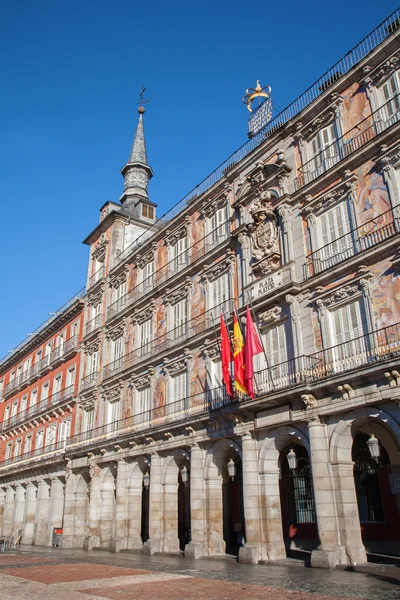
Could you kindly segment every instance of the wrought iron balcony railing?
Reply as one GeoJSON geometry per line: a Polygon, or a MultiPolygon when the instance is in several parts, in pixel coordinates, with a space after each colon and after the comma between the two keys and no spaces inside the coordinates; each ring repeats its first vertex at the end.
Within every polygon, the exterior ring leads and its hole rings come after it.
{"type": "Polygon", "coordinates": [[[103,315],[101,314],[97,314],[97,315],[86,323],[85,330],[85,334],[86,336],[95,331],[101,326],[102,322],[103,315]]]}
{"type": "Polygon", "coordinates": [[[151,292],[155,287],[164,283],[173,276],[180,272],[188,266],[192,264],[228,239],[229,235],[229,221],[227,221],[202,238],[179,255],[167,263],[123,296],[111,304],[107,310],[107,319],[111,319],[131,305],[151,292]]]}
{"type": "Polygon", "coordinates": [[[87,390],[95,385],[97,381],[98,371],[91,373],[86,376],[81,380],[80,385],[80,391],[82,392],[87,390]]]}
{"type": "Polygon", "coordinates": [[[22,454],[8,458],[0,462],[0,469],[12,464],[18,463],[35,457],[40,457],[41,461],[43,459],[50,458],[50,454],[58,453],[63,454],[68,440],[62,440],[55,443],[45,445],[38,448],[34,448],[22,454]]]}
{"type": "Polygon", "coordinates": [[[393,215],[393,211],[390,210],[375,217],[359,227],[334,240],[328,244],[313,252],[306,258],[305,271],[305,278],[308,279],[325,271],[364,251],[369,249],[391,238],[400,232],[399,228],[400,224],[399,219],[393,215]]]}
{"type": "Polygon", "coordinates": [[[4,420],[1,425],[1,431],[4,432],[22,424],[43,413],[54,409],[64,402],[73,398],[74,396],[74,385],[69,386],[34,404],[25,408],[9,418],[4,420]]]}
{"type": "Polygon", "coordinates": [[[380,108],[321,151],[299,169],[299,174],[295,181],[295,190],[300,189],[311,182],[343,160],[361,148],[377,136],[388,129],[396,123],[400,122],[400,94],[395,96],[380,108]]]}
{"type": "Polygon", "coordinates": [[[92,287],[104,277],[105,273],[105,271],[104,264],[102,264],[100,268],[95,271],[88,279],[88,282],[87,289],[89,289],[92,287]]]}
{"type": "Polygon", "coordinates": [[[216,307],[202,313],[179,325],[173,329],[143,344],[139,347],[126,355],[121,357],[106,365],[103,372],[104,379],[111,377],[125,370],[137,365],[161,352],[163,352],[192,338],[214,327],[219,328],[219,320],[221,312],[230,315],[233,313],[234,305],[234,299],[228,299],[216,307]]]}
{"type": "Polygon", "coordinates": [[[167,404],[156,408],[149,408],[148,410],[102,426],[76,434],[69,439],[67,447],[79,444],[93,443],[98,439],[114,438],[117,435],[129,434],[133,432],[140,432],[172,423],[189,420],[199,415],[208,413],[221,408],[232,403],[232,399],[226,395],[224,387],[217,387],[167,404]]]}

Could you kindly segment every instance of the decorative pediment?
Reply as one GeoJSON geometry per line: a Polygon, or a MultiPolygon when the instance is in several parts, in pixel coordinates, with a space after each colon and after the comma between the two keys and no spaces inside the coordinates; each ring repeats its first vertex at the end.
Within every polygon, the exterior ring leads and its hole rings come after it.
{"type": "Polygon", "coordinates": [[[109,242],[110,241],[106,238],[104,234],[102,234],[99,241],[96,246],[92,253],[92,259],[97,261],[100,262],[104,262],[107,246],[109,242]]]}
{"type": "Polygon", "coordinates": [[[87,411],[92,410],[94,409],[95,403],[94,398],[91,398],[79,397],[77,401],[78,406],[80,406],[83,410],[87,411]]]}
{"type": "Polygon", "coordinates": [[[260,320],[266,324],[269,324],[274,323],[278,321],[282,318],[283,314],[282,307],[280,306],[274,306],[268,310],[262,312],[258,315],[260,320]]]}
{"type": "Polygon", "coordinates": [[[84,353],[90,355],[99,350],[101,346],[101,338],[97,338],[89,344],[85,343],[82,344],[83,350],[84,353]]]}
{"type": "Polygon", "coordinates": [[[157,308],[157,303],[153,300],[152,300],[147,307],[140,311],[136,311],[132,317],[131,320],[133,324],[138,324],[140,325],[151,318],[152,318],[157,308]]]}
{"type": "Polygon", "coordinates": [[[331,206],[349,197],[354,197],[356,193],[357,177],[354,175],[348,175],[345,180],[334,186],[330,190],[325,193],[321,194],[314,198],[309,195],[305,197],[306,204],[302,210],[303,215],[308,219],[327,209],[331,206]]]}
{"type": "Polygon", "coordinates": [[[205,269],[202,275],[202,282],[215,280],[224,273],[231,268],[235,261],[235,255],[233,251],[229,251],[225,257],[217,263],[215,263],[209,267],[205,269]]]}
{"type": "Polygon", "coordinates": [[[131,379],[131,382],[134,387],[138,390],[145,388],[150,386],[154,377],[156,372],[154,368],[150,368],[146,373],[131,379]]]}
{"type": "Polygon", "coordinates": [[[125,265],[124,270],[116,275],[108,277],[109,288],[110,287],[114,289],[118,289],[121,285],[127,281],[128,274],[130,269],[129,265],[125,265]]]}
{"type": "Polygon", "coordinates": [[[124,323],[120,324],[115,327],[106,329],[106,338],[109,340],[115,341],[116,340],[123,336],[124,332],[124,323]]]}
{"type": "Polygon", "coordinates": [[[109,388],[110,389],[104,388],[103,387],[102,395],[103,399],[111,403],[117,401],[119,401],[124,388],[123,384],[119,384],[115,387],[109,388]]]}
{"type": "Polygon", "coordinates": [[[380,171],[385,171],[383,172],[389,173],[393,167],[398,168],[400,161],[400,146],[396,146],[395,148],[391,148],[387,152],[387,146],[383,145],[380,148],[381,154],[375,159],[375,163],[380,171]]]}
{"type": "Polygon", "coordinates": [[[89,293],[87,296],[87,304],[90,306],[95,307],[99,304],[101,303],[103,294],[103,286],[101,286],[99,290],[96,292],[89,293]]]}
{"type": "Polygon", "coordinates": [[[357,279],[353,280],[349,283],[338,288],[326,292],[324,287],[317,287],[316,291],[319,297],[315,298],[314,301],[319,310],[329,309],[330,307],[343,302],[346,302],[362,294],[369,295],[371,285],[374,279],[373,275],[366,266],[361,266],[358,270],[357,279]]]}
{"type": "Polygon", "coordinates": [[[332,123],[335,118],[339,116],[344,100],[341,95],[335,92],[330,95],[330,105],[326,110],[318,114],[318,116],[310,122],[305,124],[299,123],[296,124],[296,130],[293,136],[299,141],[303,139],[308,141],[317,134],[318,131],[332,123]]]}
{"type": "Polygon", "coordinates": [[[393,73],[395,71],[400,68],[400,51],[397,51],[386,61],[378,66],[379,67],[374,68],[369,65],[363,66],[363,75],[362,84],[369,88],[377,86],[393,73]]]}
{"type": "Polygon", "coordinates": [[[189,349],[184,349],[184,357],[177,357],[176,359],[172,359],[164,358],[163,365],[161,371],[164,375],[168,375],[172,376],[182,372],[187,371],[192,359],[189,349]]]}
{"type": "Polygon", "coordinates": [[[207,203],[203,203],[199,211],[202,216],[208,218],[212,217],[216,212],[218,210],[226,205],[232,191],[232,186],[227,184],[226,184],[222,192],[217,195],[213,200],[207,203]]]}
{"type": "Polygon", "coordinates": [[[218,344],[206,338],[205,343],[205,344],[202,350],[202,354],[205,359],[213,360],[220,357],[221,355],[220,348],[218,344]]]}
{"type": "Polygon", "coordinates": [[[136,262],[137,267],[141,269],[145,267],[145,265],[154,260],[155,253],[157,248],[157,245],[154,241],[151,247],[148,251],[141,255],[137,255],[135,259],[135,264],[136,262]]]}
{"type": "Polygon", "coordinates": [[[164,305],[173,305],[182,300],[186,299],[191,289],[193,284],[191,278],[187,277],[184,283],[178,288],[171,290],[167,287],[164,298],[164,305]]]}
{"type": "Polygon", "coordinates": [[[178,227],[173,230],[167,230],[166,235],[164,241],[167,246],[173,246],[181,239],[187,236],[188,230],[192,221],[188,215],[183,222],[178,227]]]}

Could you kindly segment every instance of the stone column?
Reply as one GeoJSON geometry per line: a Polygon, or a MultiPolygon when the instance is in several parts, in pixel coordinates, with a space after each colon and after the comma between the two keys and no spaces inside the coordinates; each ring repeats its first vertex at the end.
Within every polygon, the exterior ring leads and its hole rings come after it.
{"type": "Polygon", "coordinates": [[[65,471],[65,479],[66,481],[64,491],[64,510],[63,531],[63,535],[61,539],[61,547],[66,548],[79,547],[79,545],[75,545],[74,535],[75,531],[75,495],[76,475],[72,473],[70,468],[68,465],[65,471]]]}
{"type": "Polygon", "coordinates": [[[206,554],[206,532],[205,509],[204,470],[204,464],[203,451],[196,443],[191,449],[190,472],[190,505],[191,527],[191,541],[185,548],[185,557],[196,559],[206,554]]]}
{"type": "Polygon", "coordinates": [[[62,481],[57,477],[53,477],[51,481],[50,510],[48,532],[48,545],[51,546],[52,542],[53,528],[63,528],[64,496],[64,487],[62,481]]]}
{"type": "Polygon", "coordinates": [[[4,489],[2,488],[0,488],[0,532],[1,530],[3,525],[4,511],[5,505],[6,493],[4,489]]]}
{"type": "Polygon", "coordinates": [[[142,486],[135,488],[128,488],[128,505],[127,509],[128,527],[128,532],[127,549],[142,549],[143,545],[141,536],[142,498],[142,486]]]}
{"type": "Polygon", "coordinates": [[[263,527],[266,534],[266,549],[268,560],[272,561],[281,560],[286,558],[286,552],[283,535],[281,505],[279,483],[279,472],[277,464],[273,469],[271,464],[270,470],[260,474],[260,479],[261,495],[260,500],[262,520],[264,524],[263,527]]]}
{"type": "Polygon", "coordinates": [[[100,532],[100,538],[101,546],[105,548],[110,548],[111,542],[114,536],[115,509],[116,481],[114,475],[110,469],[112,476],[102,477],[101,498],[101,509],[100,532]]]}
{"type": "Polygon", "coordinates": [[[178,473],[176,473],[176,482],[165,482],[163,486],[163,508],[164,530],[163,551],[167,553],[179,553],[178,522],[178,473]]]}
{"type": "Polygon", "coordinates": [[[116,485],[115,518],[115,530],[113,539],[111,541],[110,550],[114,552],[118,552],[123,549],[126,549],[128,544],[128,490],[127,486],[128,482],[128,464],[123,460],[119,460],[118,465],[116,485]]]}
{"type": "Polygon", "coordinates": [[[4,514],[2,531],[2,535],[6,536],[10,535],[12,531],[14,510],[14,502],[15,494],[14,490],[10,485],[6,489],[6,493],[4,509],[4,514]]]}
{"type": "Polygon", "coordinates": [[[226,546],[223,535],[223,506],[222,483],[222,476],[205,480],[206,506],[206,518],[208,550],[208,555],[218,555],[225,554],[226,546]]]}
{"type": "Polygon", "coordinates": [[[162,508],[162,485],[161,481],[162,471],[162,460],[160,456],[156,454],[152,454],[151,457],[150,483],[149,498],[149,538],[143,546],[143,553],[151,555],[162,550],[162,508]]]}
{"type": "Polygon", "coordinates": [[[90,485],[89,514],[89,534],[84,541],[84,550],[91,550],[95,547],[100,547],[100,530],[101,504],[101,469],[96,465],[90,465],[90,471],[91,481],[90,485]]]}
{"type": "Polygon", "coordinates": [[[356,494],[353,470],[354,466],[352,461],[332,464],[332,470],[334,479],[340,536],[341,544],[345,546],[346,553],[349,563],[353,565],[367,563],[367,558],[365,548],[362,541],[357,498],[356,494]]]}
{"type": "Polygon", "coordinates": [[[37,489],[35,485],[31,482],[26,485],[26,493],[25,516],[25,525],[24,525],[22,542],[25,544],[32,544],[34,537],[36,516],[37,504],[37,489]]]}
{"type": "Polygon", "coordinates": [[[13,527],[12,532],[15,538],[17,537],[19,530],[23,529],[24,520],[25,512],[25,489],[19,484],[16,485],[15,502],[13,521],[13,527]]]}
{"type": "Polygon", "coordinates": [[[239,562],[256,564],[261,560],[267,559],[264,531],[264,524],[261,518],[259,475],[257,445],[250,433],[245,433],[242,438],[243,491],[243,496],[245,527],[246,544],[239,549],[239,562]]]}
{"type": "Polygon", "coordinates": [[[310,444],[312,475],[313,482],[316,514],[320,544],[317,549],[312,552],[311,563],[313,567],[334,568],[339,564],[346,563],[344,548],[339,548],[339,539],[338,522],[333,489],[333,478],[330,470],[328,437],[325,425],[320,422],[319,418],[315,417],[308,422],[308,428],[310,444]]]}
{"type": "Polygon", "coordinates": [[[46,545],[48,542],[48,536],[47,538],[49,516],[50,502],[50,498],[49,493],[50,489],[45,480],[40,480],[38,484],[37,502],[36,513],[35,531],[34,536],[33,545],[46,545]]]}

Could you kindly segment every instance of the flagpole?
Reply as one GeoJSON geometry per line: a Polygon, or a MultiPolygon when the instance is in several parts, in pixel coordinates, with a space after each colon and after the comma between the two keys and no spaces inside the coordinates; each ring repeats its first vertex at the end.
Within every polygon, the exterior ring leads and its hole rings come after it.
{"type": "MultiPolygon", "coordinates": [[[[216,328],[214,319],[213,312],[211,312],[211,317],[214,331],[217,342],[219,352],[221,359],[221,363],[222,361],[222,352],[219,337],[216,328]]],[[[223,382],[222,387],[225,388],[225,394],[229,395],[226,389],[226,386],[223,382]]],[[[229,340],[230,344],[231,344],[230,338],[229,340]]],[[[222,315],[222,310],[221,313],[222,315]]]]}
{"type": "Polygon", "coordinates": [[[248,302],[249,300],[251,314],[252,312],[253,321],[255,324],[257,331],[258,336],[260,341],[263,348],[265,358],[267,366],[267,368],[273,387],[275,387],[274,381],[273,381],[271,369],[270,367],[268,358],[262,337],[259,333],[257,323],[257,318],[253,306],[251,294],[249,290],[247,290],[248,302]]]}

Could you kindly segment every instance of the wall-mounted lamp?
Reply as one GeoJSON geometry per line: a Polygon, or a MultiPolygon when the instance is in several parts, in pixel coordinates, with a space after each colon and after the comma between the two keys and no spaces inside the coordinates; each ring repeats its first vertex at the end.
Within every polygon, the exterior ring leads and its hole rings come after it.
{"type": "Polygon", "coordinates": [[[236,467],[235,463],[232,458],[231,458],[227,464],[228,473],[231,480],[233,481],[235,477],[236,473],[236,467]]]}
{"type": "Polygon", "coordinates": [[[183,484],[186,486],[186,485],[188,481],[188,471],[185,465],[184,465],[180,471],[183,484]]]}
{"type": "Polygon", "coordinates": [[[298,464],[298,460],[295,452],[292,447],[287,455],[288,464],[289,468],[292,472],[295,470],[296,470],[298,464]]]}
{"type": "Polygon", "coordinates": [[[370,454],[374,461],[379,462],[380,452],[380,448],[379,441],[372,432],[369,439],[366,442],[369,449],[370,454]]]}
{"type": "Polygon", "coordinates": [[[148,490],[150,482],[150,476],[148,472],[146,472],[143,476],[143,484],[145,489],[148,490]]]}

